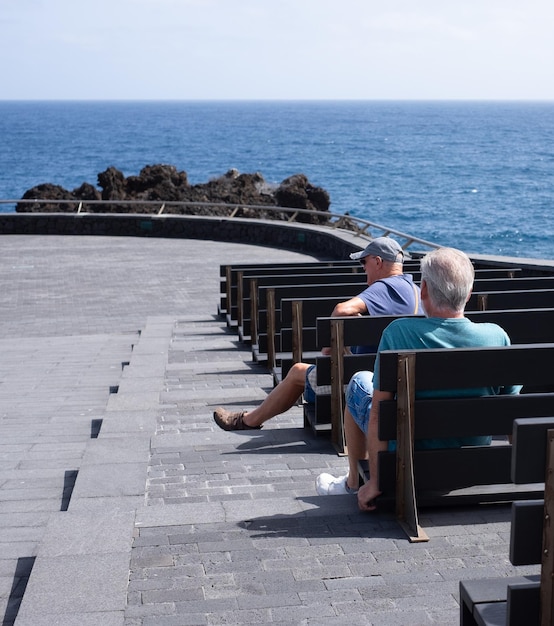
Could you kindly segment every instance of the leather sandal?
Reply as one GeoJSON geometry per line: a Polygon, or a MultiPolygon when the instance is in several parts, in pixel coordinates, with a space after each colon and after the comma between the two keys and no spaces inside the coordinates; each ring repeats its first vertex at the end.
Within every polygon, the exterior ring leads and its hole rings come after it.
{"type": "Polygon", "coordinates": [[[262,426],[250,426],[243,422],[243,418],[246,412],[247,411],[235,412],[230,412],[222,407],[218,407],[213,414],[214,419],[218,426],[224,430],[228,431],[239,430],[257,430],[262,428],[262,426]]]}

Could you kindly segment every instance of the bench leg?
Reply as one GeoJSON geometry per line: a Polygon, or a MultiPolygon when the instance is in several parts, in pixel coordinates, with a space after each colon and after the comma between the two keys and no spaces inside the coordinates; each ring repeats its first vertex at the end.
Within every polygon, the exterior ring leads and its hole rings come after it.
{"type": "Polygon", "coordinates": [[[398,374],[399,380],[397,398],[397,471],[396,494],[396,512],[399,523],[408,536],[411,542],[424,542],[430,539],[419,525],[415,487],[413,455],[414,439],[414,430],[415,368],[415,354],[409,354],[398,358],[398,374]]]}

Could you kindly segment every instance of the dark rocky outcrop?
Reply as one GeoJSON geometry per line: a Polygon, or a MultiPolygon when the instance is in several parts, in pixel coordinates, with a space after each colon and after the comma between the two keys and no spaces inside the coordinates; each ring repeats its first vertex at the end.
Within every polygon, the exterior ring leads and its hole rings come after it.
{"type": "MultiPolygon", "coordinates": [[[[275,185],[266,182],[260,173],[242,174],[232,169],[222,176],[205,183],[190,185],[186,172],[177,170],[174,166],[157,164],[144,167],[137,176],[126,177],[116,167],[110,167],[98,175],[98,185],[101,191],[86,182],[72,192],[51,183],[38,185],[25,192],[22,199],[35,199],[34,203],[17,203],[16,212],[76,212],[80,201],[93,200],[113,201],[108,205],[88,204],[82,209],[88,212],[147,213],[158,212],[161,203],[181,202],[197,203],[193,205],[166,205],[163,212],[167,214],[188,214],[218,216],[228,216],[231,210],[228,205],[238,205],[236,216],[275,219],[287,219],[287,215],[274,207],[283,207],[328,212],[330,204],[329,194],[323,188],[312,186],[304,174],[296,174],[275,185]],[[154,205],[140,205],[133,201],[155,201],[154,205]],[[266,211],[252,210],[249,206],[267,207],[266,211]],[[76,200],[70,203],[57,204],[54,200],[76,200]]],[[[298,214],[297,221],[312,223],[326,223],[328,216],[298,214]]]]}

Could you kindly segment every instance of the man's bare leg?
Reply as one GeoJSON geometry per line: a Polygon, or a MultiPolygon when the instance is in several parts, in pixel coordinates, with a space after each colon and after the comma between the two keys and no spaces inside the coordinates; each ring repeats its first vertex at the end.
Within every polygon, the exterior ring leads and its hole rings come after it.
{"type": "Polygon", "coordinates": [[[359,486],[358,467],[358,461],[367,458],[367,449],[366,436],[354,420],[347,406],[344,412],[344,425],[346,445],[348,452],[349,470],[347,482],[347,486],[352,489],[357,490],[359,486]]]}
{"type": "Polygon", "coordinates": [[[270,392],[261,405],[251,411],[244,413],[243,420],[245,424],[252,427],[260,426],[266,421],[290,409],[298,400],[305,388],[306,377],[306,373],[310,365],[303,363],[296,363],[291,368],[284,379],[270,392]]]}
{"type": "Polygon", "coordinates": [[[226,430],[260,429],[264,422],[279,414],[283,413],[294,405],[304,391],[306,382],[306,373],[311,365],[303,363],[297,363],[292,366],[287,375],[269,394],[260,406],[250,412],[242,411],[234,412],[228,411],[222,407],[218,407],[214,412],[214,418],[219,427],[226,430]]]}

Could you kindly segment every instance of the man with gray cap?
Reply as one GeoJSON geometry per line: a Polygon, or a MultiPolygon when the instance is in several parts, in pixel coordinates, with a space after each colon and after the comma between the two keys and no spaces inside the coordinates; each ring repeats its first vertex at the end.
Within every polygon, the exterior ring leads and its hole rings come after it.
{"type": "MultiPolygon", "coordinates": [[[[389,237],[380,237],[373,240],[363,251],[351,254],[350,259],[361,261],[366,274],[368,287],[357,296],[336,305],[331,316],[385,315],[406,315],[422,313],[419,288],[413,283],[412,276],[403,273],[404,252],[398,242],[389,237]]],[[[223,430],[244,430],[261,428],[264,422],[294,406],[303,392],[305,401],[314,403],[317,389],[315,365],[297,363],[292,366],[285,378],[270,392],[261,405],[250,411],[231,412],[219,406],[214,412],[214,420],[223,430]]],[[[372,352],[376,351],[376,346],[352,347],[354,353],[372,352]]],[[[328,355],[328,349],[324,349],[323,353],[328,355]]]]}

